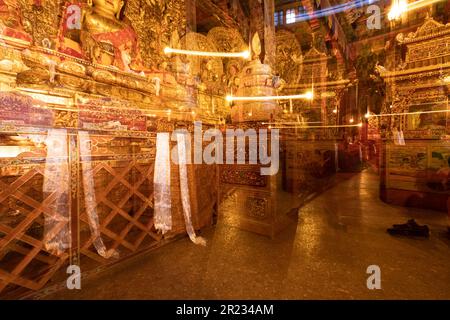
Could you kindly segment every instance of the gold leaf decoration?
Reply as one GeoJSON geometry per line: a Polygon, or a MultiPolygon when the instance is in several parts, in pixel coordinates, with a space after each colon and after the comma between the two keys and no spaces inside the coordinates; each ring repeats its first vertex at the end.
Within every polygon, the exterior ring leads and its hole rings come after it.
{"type": "Polygon", "coordinates": [[[49,1],[45,0],[41,2],[41,5],[37,5],[31,4],[29,0],[18,0],[18,4],[21,12],[25,31],[33,37],[34,44],[38,46],[43,46],[45,45],[54,48],[57,35],[59,28],[61,13],[63,4],[63,0],[57,0],[49,1]]]}
{"type": "Polygon", "coordinates": [[[151,68],[159,68],[163,63],[167,62],[167,58],[163,52],[164,48],[171,45],[171,38],[175,31],[180,35],[184,35],[186,22],[185,13],[185,0],[126,0],[125,16],[131,24],[137,33],[141,51],[141,55],[145,65],[151,68]]]}
{"type": "MultiPolygon", "coordinates": [[[[210,68],[212,72],[219,77],[223,75],[223,66],[222,59],[214,57],[208,57],[188,56],[186,58],[189,64],[190,74],[194,76],[200,76],[204,68],[207,64],[209,70],[210,68]]],[[[183,44],[183,48],[188,50],[201,51],[214,52],[218,51],[217,47],[205,36],[199,33],[189,32],[186,36],[181,39],[181,43],[183,44]]]]}

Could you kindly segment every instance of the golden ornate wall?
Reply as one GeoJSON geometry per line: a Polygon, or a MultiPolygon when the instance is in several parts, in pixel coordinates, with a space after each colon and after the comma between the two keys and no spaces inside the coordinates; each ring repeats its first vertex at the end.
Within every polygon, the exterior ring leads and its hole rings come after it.
{"type": "Polygon", "coordinates": [[[397,44],[393,50],[404,50],[405,54],[404,59],[395,60],[395,70],[388,70],[378,65],[378,70],[386,82],[387,90],[386,102],[383,113],[387,115],[381,118],[383,144],[382,163],[382,195],[388,202],[426,207],[442,210],[446,210],[446,200],[450,191],[447,174],[450,166],[450,156],[448,148],[450,125],[448,120],[450,79],[450,24],[443,25],[431,17],[427,17],[423,25],[415,31],[406,35],[398,34],[396,38],[397,44]],[[404,144],[397,140],[399,130],[404,134],[404,144]]]}
{"type": "MultiPolygon", "coordinates": [[[[105,2],[101,0],[60,2],[43,0],[32,5],[24,1],[1,1],[0,32],[0,240],[0,296],[17,297],[31,290],[36,291],[51,283],[58,284],[66,277],[65,267],[70,264],[78,264],[86,275],[134,254],[160,246],[173,236],[185,232],[177,167],[172,168],[172,210],[174,222],[172,232],[164,236],[154,228],[153,178],[156,132],[172,132],[176,127],[191,128],[193,119],[204,119],[208,123],[217,123],[226,109],[223,96],[199,85],[207,80],[196,83],[190,74],[176,69],[176,58],[165,56],[162,49],[177,37],[184,37],[184,1],[126,1],[125,8],[115,7],[120,1],[105,2]],[[217,105],[215,110],[210,109],[212,97],[217,105]],[[100,22],[97,30],[92,22],[100,22]],[[121,42],[112,41],[116,36],[121,42]]],[[[210,224],[216,200],[216,167],[189,166],[188,175],[193,225],[197,229],[210,224]]]]}

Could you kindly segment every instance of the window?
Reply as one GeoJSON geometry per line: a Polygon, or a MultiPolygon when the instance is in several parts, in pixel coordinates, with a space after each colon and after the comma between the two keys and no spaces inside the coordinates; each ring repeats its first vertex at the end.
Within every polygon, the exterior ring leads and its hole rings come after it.
{"type": "Polygon", "coordinates": [[[295,23],[296,18],[295,15],[295,9],[288,9],[286,12],[286,23],[288,24],[295,23]]]}
{"type": "Polygon", "coordinates": [[[302,6],[299,6],[298,9],[298,15],[304,14],[306,13],[306,9],[302,6]]]}
{"type": "Polygon", "coordinates": [[[305,8],[303,6],[299,6],[298,9],[298,11],[296,17],[296,21],[303,21],[308,20],[305,17],[306,13],[307,15],[305,8]]]}
{"type": "Polygon", "coordinates": [[[283,11],[279,11],[274,13],[274,22],[275,26],[283,25],[284,21],[283,23],[283,11]]]}

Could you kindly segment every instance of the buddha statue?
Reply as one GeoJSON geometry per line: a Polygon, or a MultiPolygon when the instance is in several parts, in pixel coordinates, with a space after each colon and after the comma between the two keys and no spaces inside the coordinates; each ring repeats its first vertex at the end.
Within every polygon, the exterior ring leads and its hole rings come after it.
{"type": "Polygon", "coordinates": [[[134,72],[140,73],[147,70],[143,65],[139,50],[137,35],[131,26],[121,20],[122,12],[125,4],[125,0],[88,0],[88,8],[83,12],[81,38],[81,43],[84,54],[94,62],[100,64],[113,66],[123,71],[134,72]]]}
{"type": "Polygon", "coordinates": [[[20,8],[17,0],[0,0],[0,39],[2,36],[6,36],[10,38],[14,38],[26,41],[31,43],[31,37],[24,31],[20,8]]]}
{"type": "Polygon", "coordinates": [[[0,24],[12,28],[22,27],[22,24],[19,13],[19,9],[16,0],[0,0],[0,24]]]}

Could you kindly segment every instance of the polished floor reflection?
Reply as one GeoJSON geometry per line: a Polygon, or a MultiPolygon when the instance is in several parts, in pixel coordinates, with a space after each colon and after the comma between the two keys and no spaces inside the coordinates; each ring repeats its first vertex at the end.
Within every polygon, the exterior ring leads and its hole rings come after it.
{"type": "Polygon", "coordinates": [[[300,209],[298,217],[292,217],[292,224],[273,240],[228,226],[220,217],[218,224],[202,232],[208,243],[206,247],[195,246],[186,237],[160,249],[124,262],[83,282],[81,291],[63,290],[44,297],[54,299],[283,299],[379,299],[384,298],[417,299],[450,299],[450,239],[447,233],[447,218],[446,213],[392,206],[384,203],[378,199],[378,179],[376,175],[366,171],[355,175],[339,174],[335,186],[312,200],[300,209]],[[409,218],[414,218],[421,224],[427,224],[431,230],[430,239],[417,239],[393,237],[387,234],[386,229],[395,223],[404,223],[409,218]],[[382,290],[367,290],[367,266],[376,264],[381,268],[382,290]]]}

